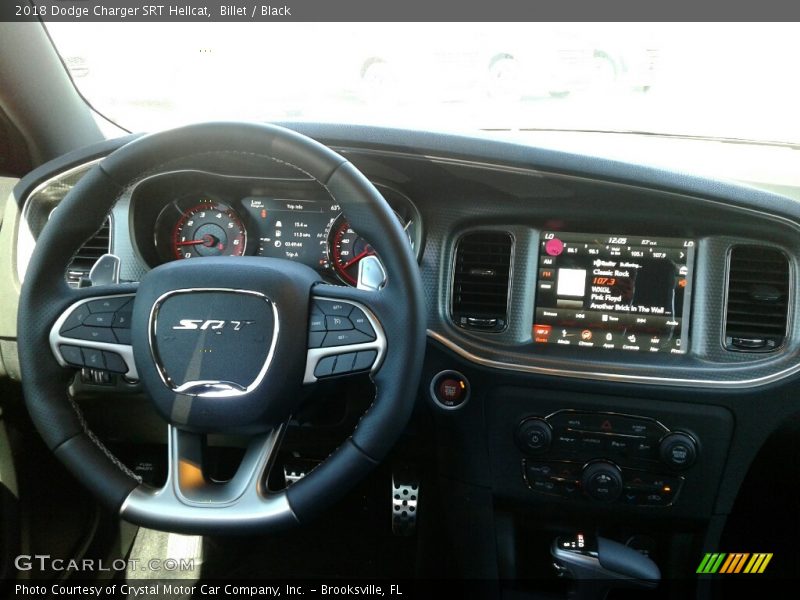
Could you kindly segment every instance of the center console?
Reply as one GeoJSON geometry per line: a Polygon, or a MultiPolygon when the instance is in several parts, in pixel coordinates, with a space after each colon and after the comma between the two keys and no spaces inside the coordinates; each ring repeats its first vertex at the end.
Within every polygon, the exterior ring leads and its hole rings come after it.
{"type": "Polygon", "coordinates": [[[656,420],[646,417],[604,412],[583,412],[572,410],[561,410],[544,417],[527,417],[519,423],[515,436],[518,447],[525,456],[522,460],[522,475],[527,486],[535,493],[596,502],[655,507],[669,506],[677,499],[684,481],[682,471],[691,468],[698,459],[699,444],[690,433],[671,430],[656,420]]]}
{"type": "Polygon", "coordinates": [[[492,485],[498,496],[541,506],[557,507],[560,512],[571,510],[584,516],[593,512],[618,515],[637,514],[654,518],[683,516],[691,518],[707,517],[712,511],[718,480],[723,469],[733,430],[733,418],[729,411],[719,406],[673,402],[665,400],[507,386],[495,388],[486,401],[492,485]]]}

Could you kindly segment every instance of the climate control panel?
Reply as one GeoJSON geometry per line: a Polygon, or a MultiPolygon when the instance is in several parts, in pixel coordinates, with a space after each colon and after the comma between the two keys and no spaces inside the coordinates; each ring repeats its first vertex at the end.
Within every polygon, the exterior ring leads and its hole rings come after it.
{"type": "Polygon", "coordinates": [[[685,480],[681,473],[692,466],[700,456],[698,442],[689,432],[672,431],[653,418],[615,413],[562,410],[544,417],[532,416],[524,419],[518,424],[515,434],[516,444],[523,454],[522,467],[524,480],[532,491],[543,494],[606,503],[621,503],[637,506],[669,507],[676,499],[685,480]]]}

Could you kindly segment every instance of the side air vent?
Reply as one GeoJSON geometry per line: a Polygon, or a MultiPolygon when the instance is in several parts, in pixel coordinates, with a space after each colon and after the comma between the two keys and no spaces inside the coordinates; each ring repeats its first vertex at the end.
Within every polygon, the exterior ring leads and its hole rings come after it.
{"type": "Polygon", "coordinates": [[[787,332],[789,289],[789,266],[787,257],[778,250],[757,246],[735,246],[730,255],[725,330],[725,344],[729,350],[748,352],[769,352],[781,347],[787,332]]]}
{"type": "Polygon", "coordinates": [[[512,246],[512,236],[506,232],[482,231],[464,235],[460,240],[456,249],[452,290],[452,318],[457,325],[465,328],[495,332],[503,330],[507,325],[512,246]]]}
{"type": "Polygon", "coordinates": [[[66,277],[70,286],[74,287],[78,287],[82,278],[88,276],[90,271],[93,266],[102,255],[110,252],[110,223],[107,218],[103,225],[80,249],[73,258],[67,270],[66,277]]]}

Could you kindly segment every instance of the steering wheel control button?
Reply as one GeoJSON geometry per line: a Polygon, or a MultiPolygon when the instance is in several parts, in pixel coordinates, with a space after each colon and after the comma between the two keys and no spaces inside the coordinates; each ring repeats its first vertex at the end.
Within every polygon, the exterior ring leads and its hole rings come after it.
{"type": "Polygon", "coordinates": [[[117,343],[117,339],[109,328],[95,327],[80,326],[64,333],[64,337],[105,343],[117,343]]]}
{"type": "Polygon", "coordinates": [[[468,381],[464,375],[456,371],[447,370],[439,373],[431,380],[430,389],[430,394],[435,403],[441,408],[452,410],[460,408],[468,401],[470,394],[470,386],[468,381]]]}
{"type": "Polygon", "coordinates": [[[91,313],[98,313],[115,312],[120,310],[131,301],[132,297],[130,296],[121,296],[119,297],[104,298],[87,302],[86,305],[91,313]]]}
{"type": "Polygon", "coordinates": [[[82,304],[74,309],[65,320],[60,329],[60,333],[62,334],[81,325],[90,314],[89,310],[86,304],[82,304]]]}
{"type": "Polygon", "coordinates": [[[114,317],[112,327],[122,329],[130,329],[130,324],[132,316],[132,311],[126,309],[118,312],[114,313],[114,317]]]}
{"type": "Polygon", "coordinates": [[[353,306],[347,303],[336,301],[318,299],[315,302],[317,306],[325,315],[332,316],[348,317],[353,309],[353,306]]]}
{"type": "Polygon", "coordinates": [[[356,356],[353,367],[353,371],[361,371],[371,369],[377,358],[377,351],[373,350],[369,350],[367,351],[361,351],[356,354],[356,356]]]}
{"type": "Polygon", "coordinates": [[[336,331],[327,333],[321,347],[333,347],[351,345],[369,342],[374,339],[356,330],[350,330],[348,331],[336,331]]]}
{"type": "Polygon", "coordinates": [[[372,370],[379,358],[381,348],[385,340],[378,341],[378,336],[365,310],[349,302],[315,298],[309,320],[308,351],[304,383],[311,383],[318,379],[367,371],[372,370]],[[348,347],[357,345],[368,346],[364,349],[347,352],[348,347]]]}
{"type": "Polygon", "coordinates": [[[325,315],[317,312],[312,313],[309,319],[309,331],[314,332],[322,332],[326,331],[326,319],[325,315]]]}
{"type": "Polygon", "coordinates": [[[325,319],[326,323],[326,327],[327,331],[341,331],[350,330],[354,329],[353,323],[347,317],[333,316],[327,316],[325,319]]]}
{"type": "Polygon", "coordinates": [[[99,327],[111,327],[114,320],[114,313],[92,313],[84,321],[84,326],[99,327]]]}
{"type": "Polygon", "coordinates": [[[324,357],[320,359],[314,371],[314,377],[321,378],[338,375],[343,375],[370,369],[377,357],[377,351],[363,351],[356,353],[346,353],[338,355],[324,357]]]}
{"type": "Polygon", "coordinates": [[[326,377],[332,375],[335,366],[337,361],[337,356],[330,356],[321,359],[317,364],[315,368],[314,373],[315,377],[319,378],[326,377]]]}
{"type": "Polygon", "coordinates": [[[689,434],[678,432],[667,434],[660,443],[659,452],[662,461],[671,468],[678,470],[686,469],[692,466],[696,461],[698,452],[696,441],[689,434]]]}
{"type": "Polygon", "coordinates": [[[103,355],[103,351],[91,348],[82,348],[84,366],[89,368],[101,370],[105,370],[105,361],[103,355]]]}
{"type": "Polygon", "coordinates": [[[308,337],[308,348],[319,348],[321,347],[326,335],[326,331],[310,331],[308,337]]]}
{"type": "Polygon", "coordinates": [[[603,502],[612,502],[618,499],[622,493],[623,485],[622,475],[619,468],[615,465],[611,463],[601,461],[589,464],[584,470],[582,478],[582,486],[588,496],[595,500],[603,502]]]}
{"type": "Polygon", "coordinates": [[[103,355],[106,370],[117,373],[123,374],[128,371],[127,365],[120,355],[113,352],[103,351],[103,355]]]}
{"type": "Polygon", "coordinates": [[[354,361],[356,357],[356,353],[347,353],[337,356],[336,364],[333,370],[333,375],[352,373],[354,361]]]}
{"type": "Polygon", "coordinates": [[[131,344],[131,329],[123,329],[113,328],[113,332],[115,336],[118,343],[127,345],[131,344]]]}
{"type": "Polygon", "coordinates": [[[83,356],[80,347],[65,345],[60,345],[59,350],[64,360],[71,365],[79,367],[84,366],[83,356]]]}
{"type": "Polygon", "coordinates": [[[354,307],[349,317],[355,328],[359,331],[370,336],[375,340],[375,332],[369,320],[360,308],[354,307]]]}

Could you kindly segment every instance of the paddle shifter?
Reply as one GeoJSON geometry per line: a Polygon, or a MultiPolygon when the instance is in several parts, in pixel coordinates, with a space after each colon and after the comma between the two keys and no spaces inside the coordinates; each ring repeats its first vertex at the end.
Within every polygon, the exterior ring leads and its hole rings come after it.
{"type": "Polygon", "coordinates": [[[650,559],[634,549],[609,539],[585,534],[580,532],[572,536],[564,536],[556,538],[551,549],[555,567],[564,575],[572,578],[575,582],[569,597],[578,600],[603,600],[611,589],[621,587],[645,589],[653,589],[658,585],[661,576],[658,566],[650,559]]]}

